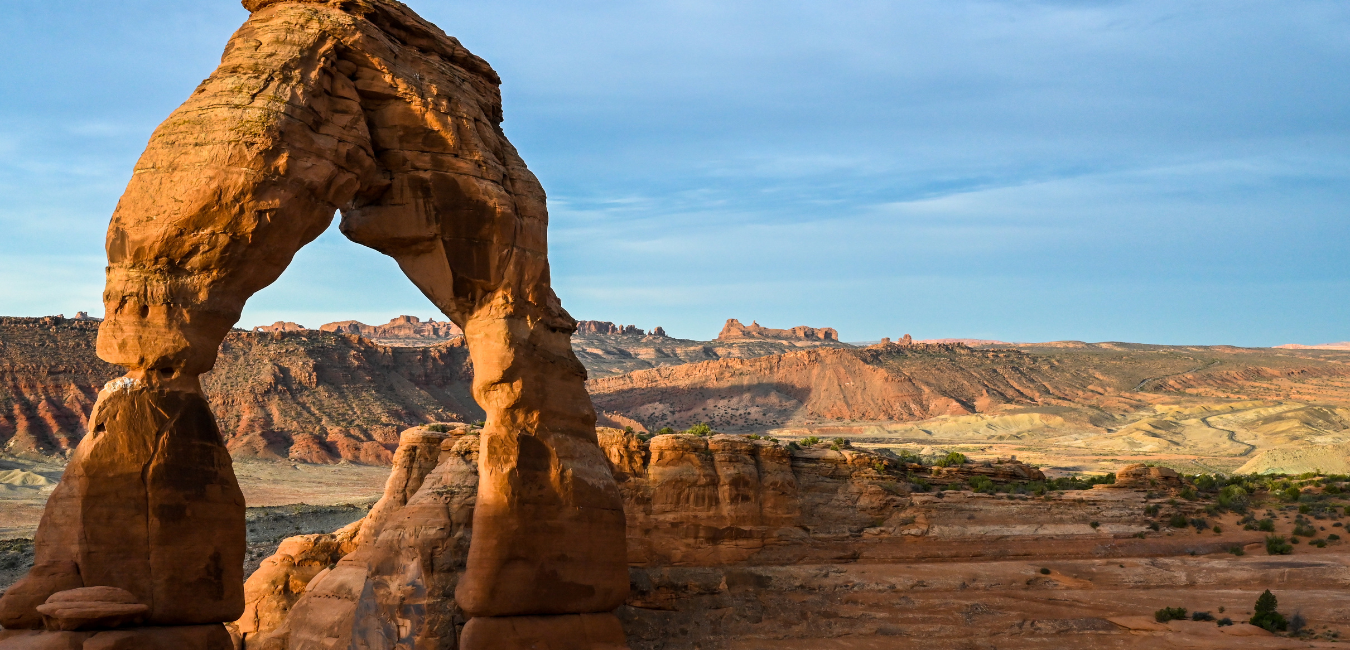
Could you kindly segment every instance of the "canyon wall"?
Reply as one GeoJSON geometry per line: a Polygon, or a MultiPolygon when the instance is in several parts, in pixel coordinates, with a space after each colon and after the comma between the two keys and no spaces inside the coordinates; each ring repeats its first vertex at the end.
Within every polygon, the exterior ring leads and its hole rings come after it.
{"type": "MultiPolygon", "coordinates": [[[[232,331],[222,343],[215,369],[202,376],[203,387],[232,455],[322,463],[351,462],[387,464],[397,444],[397,431],[423,422],[483,419],[483,411],[471,398],[472,364],[461,340],[420,348],[387,347],[356,337],[308,330],[265,334],[232,331]]],[[[122,372],[93,354],[98,322],[51,318],[0,318],[0,443],[8,454],[63,455],[75,447],[88,429],[88,415],[100,388],[122,372]]]]}

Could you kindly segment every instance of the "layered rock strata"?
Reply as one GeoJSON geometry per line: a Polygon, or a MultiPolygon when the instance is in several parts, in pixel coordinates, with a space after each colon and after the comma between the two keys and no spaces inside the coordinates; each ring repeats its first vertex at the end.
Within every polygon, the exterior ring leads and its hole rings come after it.
{"type": "Polygon", "coordinates": [[[716,339],[723,341],[745,339],[770,339],[839,342],[838,332],[832,328],[816,328],[805,326],[799,326],[786,329],[778,329],[766,328],[753,321],[748,327],[736,319],[729,319],[716,339]]]}
{"type": "Polygon", "coordinates": [[[1116,481],[1112,484],[1097,486],[1103,489],[1164,490],[1179,490],[1185,487],[1182,479],[1176,471],[1167,467],[1151,466],[1141,463],[1125,465],[1116,472],[1116,481]]]}
{"type": "MultiPolygon", "coordinates": [[[[977,533],[966,519],[992,501],[991,495],[911,494],[908,481],[929,468],[907,467],[888,454],[842,448],[797,449],[744,436],[661,435],[647,440],[616,429],[601,429],[598,437],[622,491],[627,515],[627,555],[637,590],[623,612],[630,629],[642,631],[684,600],[701,577],[677,587],[671,583],[697,574],[696,567],[716,567],[720,577],[727,567],[766,567],[838,563],[863,559],[882,562],[980,556],[995,553],[1030,556],[1039,552],[1036,540],[1022,540],[993,550],[987,540],[1039,531],[1048,535],[1098,537],[1085,518],[1100,519],[1124,534],[1144,528],[1116,523],[1137,516],[1136,499],[1125,493],[1082,510],[1067,500],[1062,506],[1040,505],[1041,510],[1064,510],[1034,524],[1017,524],[1037,505],[1008,503],[1014,521],[985,522],[977,533]]],[[[420,647],[451,648],[457,631],[461,641],[471,632],[452,592],[464,568],[464,550],[471,535],[477,476],[473,456],[477,447],[475,431],[461,427],[444,435],[416,428],[405,433],[383,498],[366,519],[333,534],[290,538],[247,582],[248,614],[236,624],[243,648],[276,650],[315,647],[350,648],[354,639],[385,639],[369,648],[420,647]],[[394,632],[391,620],[407,622],[394,632]]],[[[1005,463],[1002,471],[986,474],[1000,481],[1035,479],[1040,473],[1017,463],[1005,463]]],[[[984,468],[973,464],[960,470],[964,477],[984,468]]],[[[599,626],[596,639],[608,638],[599,626]]],[[[590,629],[581,617],[575,625],[590,629]]]]}
{"type": "MultiPolygon", "coordinates": [[[[48,577],[31,574],[0,602],[0,619],[31,625],[36,606],[73,581],[125,589],[149,607],[148,624],[184,626],[234,620],[242,613],[243,501],[198,378],[214,366],[219,347],[251,295],[276,280],[298,249],[324,232],[338,209],[346,237],[390,255],[437,307],[463,329],[474,368],[473,396],[485,411],[472,544],[455,588],[456,602],[467,615],[462,648],[522,648],[542,634],[568,647],[613,647],[611,612],[627,595],[622,499],[595,438],[595,414],[584,387],[585,372],[568,345],[575,324],[550,288],[544,191],[501,131],[500,80],[489,65],[403,5],[391,0],[244,0],[251,16],[227,45],[220,66],[153,134],[109,226],[105,319],[98,333],[99,357],[129,371],[102,391],[94,408],[94,433],[81,442],[38,532],[37,561],[48,577]]],[[[333,574],[347,576],[355,567],[342,565],[333,574]]]]}
{"type": "Polygon", "coordinates": [[[462,336],[462,330],[452,322],[438,322],[433,319],[423,322],[417,316],[400,315],[384,325],[372,326],[353,320],[328,323],[320,326],[320,331],[359,335],[382,343],[415,346],[426,345],[462,336]]]}
{"type": "MultiPolygon", "coordinates": [[[[344,462],[389,465],[401,429],[430,421],[482,420],[485,414],[472,397],[473,368],[462,338],[417,348],[383,346],[358,336],[304,330],[263,333],[232,331],[221,345],[215,368],[200,377],[203,389],[233,458],[261,458],[329,464],[344,462]]],[[[88,430],[88,416],[102,385],[125,371],[99,359],[94,352],[98,323],[52,318],[0,318],[0,446],[8,454],[38,457],[70,454],[88,430]]]]}

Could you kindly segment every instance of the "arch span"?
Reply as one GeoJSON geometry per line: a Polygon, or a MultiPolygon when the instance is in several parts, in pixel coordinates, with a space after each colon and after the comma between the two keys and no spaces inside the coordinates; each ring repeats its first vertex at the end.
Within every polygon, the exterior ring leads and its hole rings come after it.
{"type": "MultiPolygon", "coordinates": [[[[276,280],[299,248],[316,238],[340,210],[344,235],[394,258],[411,281],[464,331],[475,369],[474,396],[487,413],[471,549],[455,600],[471,617],[463,642],[502,646],[514,624],[500,617],[527,617],[531,635],[549,627],[547,616],[612,611],[628,592],[622,501],[596,440],[594,411],[584,387],[585,372],[569,346],[574,325],[550,287],[545,193],[503,133],[499,78],[489,65],[403,5],[391,0],[244,0],[252,15],[227,44],[219,68],[155,131],[111,220],[107,240],[106,316],[97,342],[100,357],[127,368],[127,377],[108,384],[94,408],[94,431],[81,443],[43,518],[37,542],[39,568],[0,601],[0,623],[32,627],[35,605],[72,584],[122,587],[149,606],[148,625],[185,625],[232,621],[242,610],[243,501],[198,381],[251,295],[276,280]]],[[[575,634],[574,616],[558,634],[575,634]]]]}

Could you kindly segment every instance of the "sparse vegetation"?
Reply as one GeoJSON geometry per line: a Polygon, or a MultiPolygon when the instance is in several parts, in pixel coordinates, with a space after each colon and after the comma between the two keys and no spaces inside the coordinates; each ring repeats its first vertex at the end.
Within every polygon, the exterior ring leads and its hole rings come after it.
{"type": "Polygon", "coordinates": [[[1173,620],[1183,620],[1187,618],[1187,609],[1180,607],[1165,607],[1155,612],[1155,619],[1161,623],[1166,623],[1173,620]]]}
{"type": "Polygon", "coordinates": [[[1271,535],[1266,538],[1265,542],[1266,550],[1269,555],[1287,555],[1292,553],[1292,546],[1287,542],[1283,536],[1271,535]]]}
{"type": "Polygon", "coordinates": [[[993,491],[994,484],[992,480],[984,476],[977,475],[969,477],[966,481],[967,485],[976,493],[985,493],[993,491]]]}
{"type": "Polygon", "coordinates": [[[1267,588],[1258,598],[1255,604],[1254,613],[1249,623],[1272,632],[1286,630],[1288,626],[1287,619],[1277,611],[1278,605],[1277,597],[1267,588]]]}

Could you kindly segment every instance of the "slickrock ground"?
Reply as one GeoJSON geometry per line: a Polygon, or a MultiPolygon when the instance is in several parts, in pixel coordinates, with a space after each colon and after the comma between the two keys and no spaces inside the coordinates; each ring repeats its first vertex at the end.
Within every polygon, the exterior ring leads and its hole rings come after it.
{"type": "MultiPolygon", "coordinates": [[[[1289,555],[1266,555],[1264,531],[1245,530],[1238,513],[1212,513],[1213,493],[1189,500],[1178,484],[1134,470],[1139,489],[1108,487],[1034,494],[1036,482],[999,482],[1013,493],[988,494],[961,490],[915,492],[913,480],[948,481],[949,488],[985,469],[976,463],[935,473],[877,453],[828,446],[799,450],[741,436],[659,436],[648,441],[616,430],[601,430],[601,440],[625,495],[632,594],[619,612],[632,649],[644,649],[1119,648],[1272,648],[1341,647],[1332,634],[1350,630],[1350,555],[1343,539],[1318,548],[1307,543],[1344,529],[1346,499],[1305,482],[1307,513],[1262,491],[1254,495],[1251,513],[1288,539],[1296,526],[1310,527],[1289,555]],[[1269,587],[1279,596],[1281,612],[1302,614],[1317,639],[1291,639],[1245,625],[1258,594],[1269,587]],[[1166,606],[1231,618],[1239,624],[1222,629],[1213,622],[1156,623],[1152,614],[1166,606]]],[[[285,648],[299,638],[318,643],[338,632],[413,644],[443,648],[461,621],[451,594],[470,528],[476,435],[452,434],[443,437],[414,430],[405,435],[405,448],[440,449],[437,464],[407,461],[395,466],[382,500],[367,518],[334,534],[293,537],[248,580],[249,611],[240,623],[248,648],[285,648]]]]}

